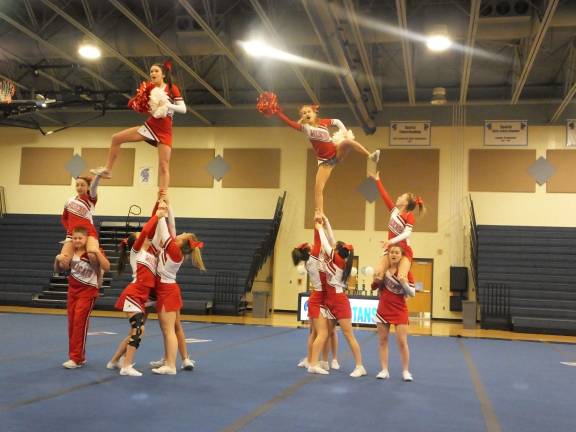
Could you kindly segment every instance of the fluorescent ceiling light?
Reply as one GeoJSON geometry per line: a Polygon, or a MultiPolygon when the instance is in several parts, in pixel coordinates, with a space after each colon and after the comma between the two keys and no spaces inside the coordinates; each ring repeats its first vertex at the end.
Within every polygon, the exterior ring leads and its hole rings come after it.
{"type": "Polygon", "coordinates": [[[428,37],[426,41],[426,45],[431,51],[440,52],[444,51],[451,47],[453,43],[451,39],[447,35],[443,34],[435,34],[428,37]]]}
{"type": "Polygon", "coordinates": [[[83,44],[79,47],[78,52],[80,56],[86,59],[91,60],[97,59],[101,57],[101,51],[99,47],[93,44],[83,44]]]}

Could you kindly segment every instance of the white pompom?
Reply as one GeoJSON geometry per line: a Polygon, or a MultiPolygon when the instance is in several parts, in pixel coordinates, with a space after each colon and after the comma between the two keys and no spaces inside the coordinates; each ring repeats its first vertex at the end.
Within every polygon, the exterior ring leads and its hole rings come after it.
{"type": "Polygon", "coordinates": [[[342,141],[347,140],[353,140],[356,138],[351,130],[339,130],[333,134],[331,138],[333,142],[337,145],[339,145],[342,141]]]}
{"type": "Polygon", "coordinates": [[[158,87],[154,87],[150,92],[149,100],[149,104],[150,112],[154,118],[163,118],[167,116],[168,112],[168,105],[169,99],[167,94],[162,88],[158,87]]]}
{"type": "Polygon", "coordinates": [[[307,272],[304,264],[302,263],[300,263],[297,267],[296,269],[299,275],[305,275],[307,272]]]}
{"type": "Polygon", "coordinates": [[[358,272],[358,269],[356,267],[352,267],[351,269],[350,276],[354,277],[357,276],[358,272]]]}
{"type": "Polygon", "coordinates": [[[370,266],[367,266],[362,268],[362,274],[366,276],[367,277],[372,277],[374,274],[374,268],[370,266]]]}

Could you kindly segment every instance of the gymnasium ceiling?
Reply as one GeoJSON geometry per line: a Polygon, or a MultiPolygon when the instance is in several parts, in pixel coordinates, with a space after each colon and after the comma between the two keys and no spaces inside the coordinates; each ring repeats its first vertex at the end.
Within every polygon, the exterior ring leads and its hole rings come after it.
{"type": "Polygon", "coordinates": [[[457,106],[465,105],[467,124],[480,124],[486,119],[527,119],[533,124],[563,123],[568,118],[576,118],[576,105],[571,101],[576,91],[576,1],[570,0],[332,0],[0,0],[0,79],[12,79],[17,85],[16,99],[29,100],[40,94],[58,101],[47,108],[30,111],[29,105],[0,106],[1,123],[29,127],[39,124],[52,129],[89,120],[84,125],[113,126],[137,125],[142,119],[125,108],[127,99],[147,75],[150,65],[170,57],[190,113],[176,117],[176,125],[255,126],[273,124],[254,110],[257,96],[262,89],[276,91],[286,111],[294,117],[299,104],[318,100],[324,115],[340,118],[369,131],[392,120],[420,119],[446,125],[452,124],[457,106]],[[273,46],[305,58],[338,68],[338,73],[248,56],[237,42],[258,36],[273,46]],[[436,25],[444,25],[459,48],[433,54],[418,38],[436,25]],[[76,50],[81,40],[93,40],[103,51],[101,60],[90,62],[80,59],[76,50]],[[443,106],[430,105],[433,87],[445,87],[447,104],[443,106]]]}

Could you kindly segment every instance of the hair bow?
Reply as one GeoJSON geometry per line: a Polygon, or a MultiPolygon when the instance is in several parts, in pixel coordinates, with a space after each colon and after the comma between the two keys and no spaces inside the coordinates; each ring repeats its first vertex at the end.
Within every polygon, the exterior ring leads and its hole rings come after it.
{"type": "Polygon", "coordinates": [[[299,250],[309,247],[309,244],[307,242],[303,242],[305,243],[302,243],[296,246],[296,249],[300,249],[299,250]]]}
{"type": "Polygon", "coordinates": [[[168,71],[172,71],[172,67],[173,65],[171,60],[165,60],[163,64],[164,69],[168,71]]]}
{"type": "Polygon", "coordinates": [[[128,238],[125,238],[121,240],[119,244],[119,248],[120,247],[124,246],[122,247],[126,248],[128,244],[128,238]]]}
{"type": "Polygon", "coordinates": [[[415,200],[415,204],[419,206],[423,205],[424,203],[423,199],[421,198],[423,197],[418,196],[415,200]]]}
{"type": "Polygon", "coordinates": [[[191,239],[190,238],[188,242],[189,244],[191,249],[197,248],[202,249],[204,246],[204,242],[200,241],[196,241],[191,239]]]}
{"type": "Polygon", "coordinates": [[[348,250],[348,251],[352,251],[354,249],[352,244],[348,244],[344,243],[343,245],[342,243],[342,247],[348,250]]]}

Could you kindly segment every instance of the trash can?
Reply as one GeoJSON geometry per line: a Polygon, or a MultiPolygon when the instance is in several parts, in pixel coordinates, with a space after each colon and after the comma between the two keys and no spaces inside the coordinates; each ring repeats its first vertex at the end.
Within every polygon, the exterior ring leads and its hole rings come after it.
{"type": "Polygon", "coordinates": [[[476,329],[477,313],[477,301],[468,301],[464,300],[466,301],[462,301],[462,315],[463,325],[464,329],[476,329]]]}
{"type": "Polygon", "coordinates": [[[252,309],[253,317],[258,318],[265,318],[269,316],[270,312],[269,302],[270,302],[270,291],[253,291],[252,294],[253,298],[252,309]]]}

